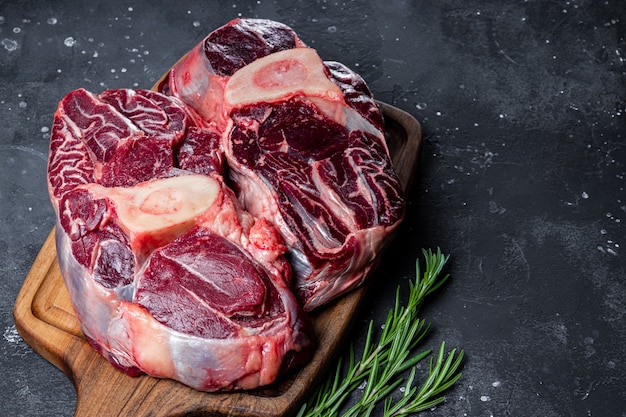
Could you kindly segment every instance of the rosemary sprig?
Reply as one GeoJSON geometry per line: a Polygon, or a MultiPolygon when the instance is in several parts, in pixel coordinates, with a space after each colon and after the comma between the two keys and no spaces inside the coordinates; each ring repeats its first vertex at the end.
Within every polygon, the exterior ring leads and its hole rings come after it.
{"type": "Polygon", "coordinates": [[[444,401],[445,397],[441,394],[452,386],[462,376],[459,370],[464,354],[462,350],[457,353],[456,348],[445,354],[445,342],[441,343],[437,357],[431,359],[427,377],[418,389],[415,383],[418,363],[431,354],[430,349],[416,354],[417,348],[429,329],[429,325],[417,317],[418,310],[426,297],[440,287],[450,276],[440,274],[449,257],[442,254],[439,247],[435,253],[430,250],[422,250],[425,261],[425,269],[422,276],[419,259],[416,260],[416,279],[409,282],[409,295],[406,307],[400,306],[400,287],[396,290],[395,306],[388,314],[377,343],[373,343],[374,333],[374,323],[370,321],[363,350],[360,359],[356,361],[353,345],[350,349],[348,365],[344,367],[340,358],[334,373],[317,389],[310,402],[302,406],[297,417],[336,417],[343,411],[342,417],[363,417],[370,416],[378,404],[383,403],[383,417],[401,417],[427,410],[444,401]],[[356,390],[364,385],[362,396],[351,406],[344,411],[347,401],[356,390]],[[403,377],[405,370],[409,372],[405,382],[403,377]],[[402,391],[402,395],[394,394],[396,389],[402,391]]]}

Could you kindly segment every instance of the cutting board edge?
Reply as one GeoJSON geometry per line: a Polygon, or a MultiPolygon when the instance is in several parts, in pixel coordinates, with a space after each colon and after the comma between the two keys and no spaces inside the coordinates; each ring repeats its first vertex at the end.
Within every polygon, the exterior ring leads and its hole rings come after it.
{"type": "Polygon", "coordinates": [[[70,367],[64,359],[65,349],[77,337],[39,318],[33,308],[33,302],[43,282],[56,261],[56,256],[50,256],[50,253],[56,253],[54,234],[56,228],[52,229],[44,242],[30,269],[24,284],[19,291],[14,305],[13,314],[17,332],[27,344],[48,361],[58,368],[71,378],[72,374],[70,367]],[[60,343],[54,346],[46,345],[41,339],[41,334],[52,334],[60,343]]]}

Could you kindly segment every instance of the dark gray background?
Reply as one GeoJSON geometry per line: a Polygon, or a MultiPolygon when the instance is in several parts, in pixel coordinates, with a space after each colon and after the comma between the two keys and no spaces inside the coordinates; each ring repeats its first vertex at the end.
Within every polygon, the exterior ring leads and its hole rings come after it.
{"type": "Polygon", "coordinates": [[[453,280],[422,309],[422,316],[433,325],[426,347],[436,347],[441,340],[466,351],[464,375],[445,403],[427,416],[626,417],[626,287],[624,283],[626,250],[625,129],[626,14],[623,1],[564,0],[560,1],[325,1],[259,0],[239,2],[191,1],[0,1],[0,374],[0,416],[72,416],[76,392],[68,378],[30,349],[17,334],[12,314],[15,298],[40,247],[55,222],[47,194],[45,176],[49,131],[56,104],[69,90],[84,87],[94,92],[117,87],[148,88],[184,53],[215,28],[236,17],[267,17],[291,25],[324,59],[341,61],[363,74],[377,98],[407,111],[417,118],[424,129],[424,150],[416,184],[408,199],[408,213],[404,226],[377,273],[376,298],[357,320],[354,338],[359,342],[370,317],[380,322],[392,304],[396,287],[414,276],[414,262],[421,249],[441,247],[451,258],[448,270],[453,280]]]}

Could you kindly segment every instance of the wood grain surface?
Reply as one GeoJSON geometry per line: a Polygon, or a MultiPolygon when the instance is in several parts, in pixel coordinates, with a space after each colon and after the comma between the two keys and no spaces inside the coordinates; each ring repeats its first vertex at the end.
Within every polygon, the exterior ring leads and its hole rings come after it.
{"type": "MultiPolygon", "coordinates": [[[[289,416],[295,414],[320,381],[347,336],[352,317],[358,309],[366,289],[360,288],[342,297],[328,306],[312,314],[312,321],[319,344],[310,362],[305,366],[281,378],[272,386],[252,391],[229,393],[206,393],[197,391],[175,381],[144,376],[130,377],[112,366],[89,346],[81,331],[57,263],[53,229],[43,245],[18,295],[14,308],[14,318],[19,334],[33,349],[68,375],[76,387],[77,394],[76,417],[98,416],[157,417],[192,416],[217,416],[252,417],[289,416]]],[[[422,143],[420,124],[410,115],[386,103],[379,103],[384,115],[387,141],[394,165],[404,189],[408,191],[415,175],[422,143]]]]}

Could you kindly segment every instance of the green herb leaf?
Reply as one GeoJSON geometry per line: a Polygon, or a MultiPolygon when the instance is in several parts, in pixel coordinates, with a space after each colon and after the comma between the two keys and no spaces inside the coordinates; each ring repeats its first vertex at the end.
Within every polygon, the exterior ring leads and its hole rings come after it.
{"type": "Polygon", "coordinates": [[[418,364],[432,353],[429,349],[417,353],[417,349],[430,327],[416,315],[425,298],[443,285],[449,279],[448,275],[440,275],[449,258],[438,250],[423,250],[425,268],[422,275],[419,259],[416,260],[416,279],[409,282],[409,294],[406,307],[401,305],[399,286],[396,292],[395,306],[388,314],[378,341],[374,342],[374,323],[370,320],[364,348],[358,361],[352,345],[349,352],[349,363],[345,366],[340,359],[334,372],[317,390],[309,402],[300,409],[297,417],[366,417],[371,415],[379,404],[383,404],[383,417],[403,417],[429,409],[443,402],[445,398],[442,394],[453,386],[461,376],[460,367],[465,352],[454,349],[446,354],[445,341],[441,343],[436,358],[431,358],[429,369],[425,379],[418,388],[416,384],[418,364]],[[362,396],[341,414],[342,409],[347,407],[346,402],[362,387],[362,396]],[[402,393],[395,392],[403,384],[402,393]],[[405,382],[403,376],[409,371],[405,382]]]}

